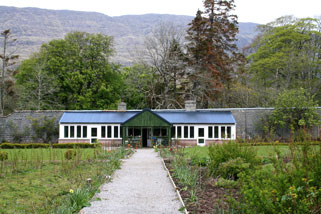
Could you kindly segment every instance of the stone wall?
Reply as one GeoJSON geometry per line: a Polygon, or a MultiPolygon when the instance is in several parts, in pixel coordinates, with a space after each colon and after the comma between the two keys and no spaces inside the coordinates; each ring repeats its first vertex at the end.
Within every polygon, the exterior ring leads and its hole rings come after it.
{"type": "MultiPolygon", "coordinates": [[[[41,119],[44,117],[51,118],[55,117],[55,120],[58,126],[59,121],[62,115],[65,111],[18,111],[6,117],[0,117],[0,143],[5,141],[9,142],[13,142],[13,129],[11,124],[16,127],[19,132],[23,132],[27,127],[31,127],[31,118],[41,119]]],[[[232,109],[212,109],[215,110],[227,110],[231,111],[237,123],[236,126],[236,133],[238,138],[248,139],[249,138],[253,138],[258,135],[257,125],[263,116],[270,113],[274,109],[270,108],[241,108],[237,109],[230,108],[232,109]]],[[[312,131],[314,138],[320,138],[320,126],[318,127],[314,127],[312,131]]],[[[23,142],[36,142],[32,137],[32,133],[28,133],[30,134],[23,138],[23,142]]],[[[289,132],[283,131],[283,135],[287,136],[289,132]]],[[[321,108],[318,109],[321,116],[321,108]]],[[[58,141],[58,139],[55,140],[58,141]]]]}

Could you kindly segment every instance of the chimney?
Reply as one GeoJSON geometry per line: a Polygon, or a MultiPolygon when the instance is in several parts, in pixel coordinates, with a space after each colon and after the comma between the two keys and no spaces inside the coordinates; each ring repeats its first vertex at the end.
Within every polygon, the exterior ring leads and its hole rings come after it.
{"type": "Polygon", "coordinates": [[[196,101],[194,100],[186,100],[185,103],[185,110],[188,111],[196,111],[196,101]]]}
{"type": "Polygon", "coordinates": [[[118,104],[118,111],[126,111],[127,109],[127,104],[125,102],[121,102],[119,103],[118,104]]]}

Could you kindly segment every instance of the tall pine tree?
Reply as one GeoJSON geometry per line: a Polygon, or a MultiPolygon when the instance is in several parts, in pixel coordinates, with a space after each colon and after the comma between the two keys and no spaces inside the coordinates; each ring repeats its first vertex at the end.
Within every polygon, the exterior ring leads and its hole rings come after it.
{"type": "Polygon", "coordinates": [[[188,49],[188,60],[189,64],[192,68],[190,72],[190,77],[192,82],[191,91],[192,96],[197,100],[200,106],[198,107],[211,107],[215,105],[216,98],[220,95],[224,88],[228,88],[232,77],[232,75],[237,67],[237,63],[242,62],[242,56],[237,51],[237,47],[235,43],[238,30],[237,16],[230,13],[235,7],[234,0],[204,0],[203,2],[205,11],[198,10],[195,19],[190,23],[190,27],[188,30],[186,39],[188,40],[187,51],[188,49]]]}

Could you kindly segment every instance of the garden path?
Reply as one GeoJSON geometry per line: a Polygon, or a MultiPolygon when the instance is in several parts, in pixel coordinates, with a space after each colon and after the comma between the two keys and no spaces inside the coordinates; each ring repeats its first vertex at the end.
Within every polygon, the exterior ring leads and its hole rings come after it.
{"type": "Polygon", "coordinates": [[[121,169],[116,171],[111,182],[104,184],[101,189],[100,193],[96,194],[95,198],[100,198],[100,200],[93,200],[91,207],[84,208],[80,213],[83,214],[114,213],[120,214],[123,213],[162,213],[166,214],[177,213],[181,213],[178,211],[182,206],[179,200],[162,163],[162,161],[158,154],[151,149],[138,149],[131,158],[124,160],[121,169]]]}

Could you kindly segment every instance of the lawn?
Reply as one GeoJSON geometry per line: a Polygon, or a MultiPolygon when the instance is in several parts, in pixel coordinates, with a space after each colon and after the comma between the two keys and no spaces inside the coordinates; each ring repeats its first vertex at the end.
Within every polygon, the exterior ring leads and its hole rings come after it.
{"type": "Polygon", "coordinates": [[[68,196],[70,196],[70,189],[77,190],[87,185],[87,179],[91,178],[93,183],[103,182],[107,175],[111,175],[115,169],[119,168],[120,164],[120,159],[127,153],[121,149],[110,151],[105,151],[101,149],[76,149],[78,155],[72,160],[65,160],[64,155],[66,149],[14,149],[6,150],[2,149],[1,151],[7,151],[9,154],[9,159],[5,161],[0,162],[0,214],[19,213],[58,213],[57,210],[62,206],[66,207],[66,203],[69,203],[68,196]]]}

